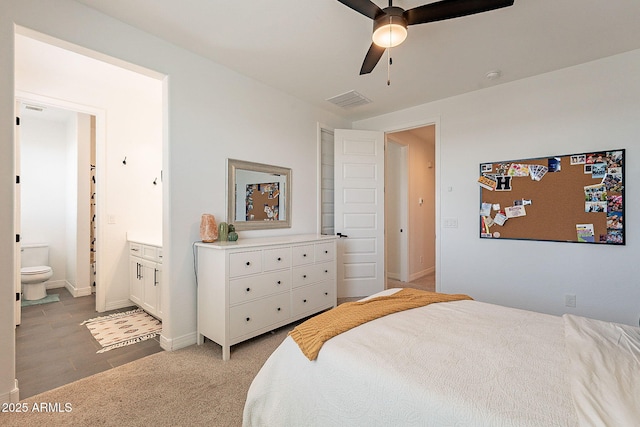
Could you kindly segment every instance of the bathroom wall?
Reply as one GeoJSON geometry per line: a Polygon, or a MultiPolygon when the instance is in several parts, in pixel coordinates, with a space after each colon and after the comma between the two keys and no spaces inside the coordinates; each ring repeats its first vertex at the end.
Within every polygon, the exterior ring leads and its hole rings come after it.
{"type": "Polygon", "coordinates": [[[67,207],[68,203],[67,190],[68,149],[72,144],[72,114],[68,113],[66,119],[48,120],[28,115],[21,118],[21,233],[23,245],[38,243],[48,243],[50,248],[50,264],[54,272],[48,287],[57,287],[64,286],[66,278],[66,253],[67,249],[66,226],[67,207]]]}
{"type": "Polygon", "coordinates": [[[91,116],[81,113],[75,113],[69,125],[69,141],[67,145],[67,165],[66,188],[67,192],[66,231],[66,284],[69,291],[75,296],[88,295],[92,293],[90,270],[90,204],[91,200],[90,183],[91,116]]]}

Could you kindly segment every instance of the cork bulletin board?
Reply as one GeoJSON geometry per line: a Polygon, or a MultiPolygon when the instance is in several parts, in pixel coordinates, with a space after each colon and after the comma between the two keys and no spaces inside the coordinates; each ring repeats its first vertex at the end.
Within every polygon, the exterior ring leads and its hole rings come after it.
{"type": "Polygon", "coordinates": [[[278,181],[272,183],[268,183],[250,184],[246,185],[246,196],[245,200],[246,210],[246,221],[279,221],[279,196],[280,194],[278,181]]]}
{"type": "Polygon", "coordinates": [[[515,239],[621,245],[625,245],[624,185],[625,149],[506,161],[480,164],[480,237],[490,239],[515,239]]]}

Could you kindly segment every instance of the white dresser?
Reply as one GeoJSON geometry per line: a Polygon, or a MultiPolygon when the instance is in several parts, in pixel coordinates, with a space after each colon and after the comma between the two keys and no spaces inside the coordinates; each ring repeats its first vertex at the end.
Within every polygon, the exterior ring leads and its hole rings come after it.
{"type": "Polygon", "coordinates": [[[230,346],[323,310],[336,306],[336,236],[325,236],[312,234],[262,238],[241,239],[237,242],[197,243],[197,322],[198,344],[202,344],[205,337],[221,345],[223,360],[228,360],[230,356],[230,346]]]}

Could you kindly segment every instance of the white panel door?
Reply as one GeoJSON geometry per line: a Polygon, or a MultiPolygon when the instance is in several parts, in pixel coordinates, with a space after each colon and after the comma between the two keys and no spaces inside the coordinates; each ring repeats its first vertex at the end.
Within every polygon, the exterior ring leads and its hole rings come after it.
{"type": "Polygon", "coordinates": [[[335,145],[334,150],[335,161],[334,168],[334,186],[335,232],[342,237],[338,241],[338,298],[367,296],[385,289],[384,254],[384,133],[375,131],[344,130],[336,129],[334,136],[335,145]]]}

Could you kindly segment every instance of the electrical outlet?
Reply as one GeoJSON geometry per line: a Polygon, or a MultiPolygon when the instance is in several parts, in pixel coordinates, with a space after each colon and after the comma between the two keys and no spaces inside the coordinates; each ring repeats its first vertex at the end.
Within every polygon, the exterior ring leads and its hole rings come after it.
{"type": "Polygon", "coordinates": [[[448,218],[443,218],[443,227],[446,228],[458,228],[458,218],[456,217],[446,217],[448,218]]]}
{"type": "Polygon", "coordinates": [[[565,294],[565,306],[568,307],[576,307],[576,295],[574,294],[565,294]]]}

